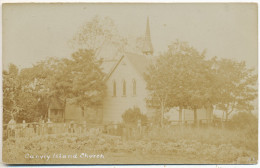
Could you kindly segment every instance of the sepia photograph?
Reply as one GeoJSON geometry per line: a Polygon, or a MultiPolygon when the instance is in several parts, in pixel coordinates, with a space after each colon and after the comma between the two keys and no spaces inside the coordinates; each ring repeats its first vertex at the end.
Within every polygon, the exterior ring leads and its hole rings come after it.
{"type": "Polygon", "coordinates": [[[106,165],[184,165],[195,164],[254,165],[258,164],[258,3],[253,3],[2,3],[2,99],[2,163],[6,165],[38,164],[45,165],[63,164],[106,165]]]}

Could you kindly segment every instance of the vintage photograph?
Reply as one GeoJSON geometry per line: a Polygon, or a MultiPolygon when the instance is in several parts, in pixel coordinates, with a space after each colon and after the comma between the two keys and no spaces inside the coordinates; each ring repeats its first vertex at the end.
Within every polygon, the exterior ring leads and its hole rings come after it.
{"type": "Polygon", "coordinates": [[[252,164],[258,164],[258,3],[3,3],[2,8],[2,81],[3,85],[2,160],[3,164],[114,164],[252,164]]]}

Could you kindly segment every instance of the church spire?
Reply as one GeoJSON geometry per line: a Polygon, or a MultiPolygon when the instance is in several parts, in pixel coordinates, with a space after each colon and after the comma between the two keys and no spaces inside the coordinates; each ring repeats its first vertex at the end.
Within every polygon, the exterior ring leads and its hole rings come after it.
{"type": "Polygon", "coordinates": [[[147,21],[146,30],[144,42],[142,52],[147,55],[150,54],[152,55],[153,53],[153,48],[151,40],[150,29],[149,21],[149,17],[147,17],[147,21]]]}

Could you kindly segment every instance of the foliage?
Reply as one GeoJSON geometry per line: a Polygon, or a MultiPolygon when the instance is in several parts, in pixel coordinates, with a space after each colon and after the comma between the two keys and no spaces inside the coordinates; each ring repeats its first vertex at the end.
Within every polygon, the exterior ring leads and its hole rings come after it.
{"type": "Polygon", "coordinates": [[[161,123],[163,123],[163,119],[164,113],[166,108],[179,107],[181,109],[185,107],[190,107],[195,110],[207,104],[213,96],[212,91],[211,82],[213,81],[212,77],[211,72],[210,62],[205,60],[205,53],[200,53],[194,48],[190,46],[184,42],[177,41],[169,46],[169,50],[165,53],[160,55],[154,64],[150,65],[148,69],[148,73],[146,74],[147,88],[150,92],[150,96],[149,99],[155,104],[159,105],[161,109],[161,123]]]}
{"type": "Polygon", "coordinates": [[[257,96],[257,76],[254,69],[247,68],[245,62],[238,62],[227,59],[221,59],[215,62],[215,67],[216,75],[215,79],[216,88],[217,92],[218,100],[216,104],[219,109],[224,111],[226,115],[226,121],[228,117],[233,111],[248,112],[252,111],[254,108],[252,102],[257,96]]]}
{"type": "MultiPolygon", "coordinates": [[[[49,101],[51,97],[56,96],[56,94],[53,89],[51,84],[53,76],[55,76],[58,67],[57,65],[61,61],[55,58],[49,58],[47,59],[39,62],[34,65],[31,68],[27,68],[21,69],[21,74],[20,72],[19,78],[22,79],[22,85],[24,89],[25,93],[30,93],[33,95],[33,99],[37,101],[36,106],[34,110],[35,112],[33,113],[39,113],[38,117],[34,118],[37,120],[40,116],[44,116],[44,118],[47,118],[47,114],[49,101]]],[[[32,115],[31,118],[33,118],[32,115]]]]}
{"type": "Polygon", "coordinates": [[[161,55],[155,62],[156,63],[150,65],[148,69],[148,73],[146,74],[147,88],[150,94],[147,101],[154,106],[161,109],[160,113],[161,123],[162,125],[164,118],[163,118],[165,110],[174,107],[179,107],[181,115],[183,108],[192,108],[194,111],[194,120],[196,123],[197,113],[197,109],[202,107],[211,108],[215,105],[226,113],[226,119],[228,119],[229,114],[235,110],[240,111],[250,111],[253,109],[252,102],[257,96],[257,87],[256,89],[257,76],[254,72],[254,69],[249,69],[244,62],[238,62],[227,59],[223,59],[217,60],[216,57],[206,61],[205,55],[205,51],[201,53],[187,43],[178,40],[169,46],[169,50],[161,55]]]}
{"type": "Polygon", "coordinates": [[[101,60],[97,60],[92,52],[88,50],[80,50],[72,55],[72,59],[60,59],[50,58],[37,63],[31,68],[23,68],[19,74],[18,68],[14,65],[10,65],[9,71],[4,71],[3,75],[4,77],[4,84],[3,88],[4,92],[4,115],[5,123],[9,121],[12,115],[15,115],[18,122],[25,120],[29,122],[37,120],[42,116],[47,117],[48,106],[50,102],[50,97],[59,97],[65,102],[67,98],[73,99],[74,103],[82,107],[88,106],[89,107],[99,106],[105,92],[104,74],[100,68],[101,60]]]}
{"type": "Polygon", "coordinates": [[[8,71],[4,71],[3,74],[3,112],[4,123],[8,123],[8,121],[12,118],[19,122],[22,122],[22,120],[26,120],[26,122],[30,122],[36,120],[42,115],[41,111],[38,111],[38,109],[39,101],[37,97],[37,93],[35,92],[26,85],[25,85],[27,78],[25,78],[20,74],[22,74],[15,65],[11,64],[10,65],[8,71]]]}
{"type": "Polygon", "coordinates": [[[114,23],[114,22],[111,18],[107,17],[101,18],[103,17],[95,16],[89,21],[83,24],[80,28],[74,35],[72,39],[70,40],[70,44],[74,49],[81,48],[91,50],[95,53],[96,53],[96,51],[100,49],[102,45],[106,42],[119,41],[121,41],[120,45],[123,45],[119,47],[119,48],[123,49],[125,45],[126,41],[121,37],[117,34],[119,34],[117,28],[114,23]]]}
{"type": "Polygon", "coordinates": [[[8,121],[12,118],[16,118],[17,115],[22,109],[18,102],[19,101],[17,98],[19,94],[19,92],[15,92],[18,90],[21,91],[20,82],[19,84],[18,75],[19,71],[17,67],[15,65],[11,64],[10,63],[8,71],[4,71],[3,74],[3,115],[4,123],[8,123],[8,121]]]}
{"type": "Polygon", "coordinates": [[[63,62],[62,67],[59,68],[60,73],[57,72],[53,83],[53,87],[57,94],[65,99],[69,98],[73,100],[74,104],[76,104],[83,108],[86,106],[91,107],[100,105],[102,99],[105,93],[104,73],[102,71],[100,67],[101,63],[101,60],[96,60],[96,59],[92,51],[86,50],[80,50],[72,54],[72,59],[64,59],[63,62]]]}
{"type": "Polygon", "coordinates": [[[253,113],[247,112],[240,112],[233,115],[230,121],[230,125],[232,129],[241,130],[247,130],[247,137],[249,137],[256,136],[258,133],[258,121],[257,117],[252,114],[253,113]]]}
{"type": "Polygon", "coordinates": [[[129,124],[133,124],[137,125],[139,119],[140,121],[141,119],[141,123],[142,125],[146,124],[147,120],[147,119],[146,115],[142,114],[139,108],[135,107],[131,108],[130,108],[124,112],[122,116],[124,123],[129,124]]]}
{"type": "MultiPolygon", "coordinates": [[[[54,154],[62,154],[66,155],[86,153],[91,154],[95,154],[102,153],[105,157],[105,163],[115,163],[114,161],[119,159],[126,154],[128,159],[133,159],[135,160],[140,157],[142,162],[154,163],[154,159],[146,160],[146,158],[162,156],[161,158],[169,164],[173,164],[179,161],[174,159],[174,158],[178,156],[183,160],[181,163],[190,164],[194,162],[192,158],[196,158],[196,163],[231,164],[236,164],[239,159],[246,157],[247,159],[245,163],[255,163],[257,158],[257,143],[252,145],[248,138],[243,138],[241,132],[234,132],[229,130],[213,129],[184,129],[182,130],[178,129],[158,129],[157,131],[153,130],[153,135],[144,136],[140,141],[121,141],[120,137],[101,134],[86,134],[82,135],[76,134],[65,134],[57,135],[41,136],[30,138],[28,137],[17,140],[13,139],[9,139],[3,142],[3,161],[6,163],[55,163],[60,163],[60,159],[51,158],[47,161],[43,159],[25,159],[25,154],[39,155],[54,154]],[[166,157],[170,157],[170,159],[166,161],[166,157]],[[198,155],[201,159],[198,161],[198,155]],[[250,148],[246,146],[254,146],[250,148]],[[112,160],[108,159],[112,156],[112,160]]],[[[89,163],[91,160],[82,160],[78,157],[75,161],[75,163],[89,163]]],[[[71,163],[70,159],[63,159],[62,163],[71,163]]],[[[99,160],[93,160],[96,164],[102,162],[99,160]]],[[[123,164],[125,160],[121,159],[119,163],[123,164]]],[[[161,164],[162,160],[156,160],[161,164]]],[[[252,139],[257,142],[257,138],[252,139]]]]}

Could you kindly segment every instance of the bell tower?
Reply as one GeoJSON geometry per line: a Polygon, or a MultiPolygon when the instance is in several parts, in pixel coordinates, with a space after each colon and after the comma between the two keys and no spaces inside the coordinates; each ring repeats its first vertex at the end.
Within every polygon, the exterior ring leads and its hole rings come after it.
{"type": "Polygon", "coordinates": [[[149,17],[147,17],[147,22],[145,36],[144,42],[143,46],[142,51],[144,55],[153,55],[153,48],[151,40],[150,29],[149,21],[149,17]]]}

